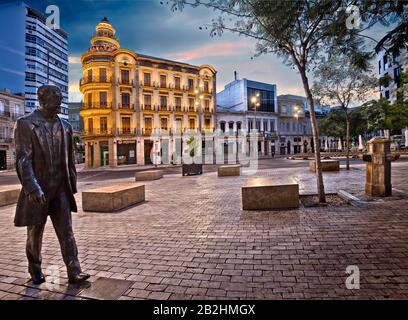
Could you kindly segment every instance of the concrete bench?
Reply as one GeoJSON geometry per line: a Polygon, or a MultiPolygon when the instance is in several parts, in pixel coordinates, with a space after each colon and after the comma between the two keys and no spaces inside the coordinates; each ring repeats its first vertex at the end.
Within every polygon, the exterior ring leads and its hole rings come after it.
{"type": "MultiPolygon", "coordinates": [[[[322,171],[340,171],[339,160],[321,160],[322,171]]],[[[309,170],[313,172],[317,171],[316,170],[315,165],[315,161],[311,161],[309,164],[309,170]]]]}
{"type": "Polygon", "coordinates": [[[226,176],[240,176],[241,172],[241,166],[239,165],[223,165],[218,167],[218,175],[219,177],[226,176]]]}
{"type": "Polygon", "coordinates": [[[135,175],[135,180],[138,181],[148,181],[160,179],[163,177],[163,171],[161,170],[150,170],[148,171],[144,171],[136,172],[135,175]]]}
{"type": "Polygon", "coordinates": [[[17,203],[21,189],[21,186],[15,185],[11,185],[13,186],[8,186],[0,187],[0,206],[4,206],[17,203]]]}
{"type": "Polygon", "coordinates": [[[121,184],[117,184],[89,190],[82,192],[82,206],[84,211],[105,212],[113,212],[130,206],[136,204],[145,200],[145,184],[125,183],[121,184]]]}
{"type": "Polygon", "coordinates": [[[286,179],[272,180],[268,178],[250,178],[242,187],[242,202],[243,210],[259,210],[280,209],[299,208],[299,185],[290,179],[286,179]]]}

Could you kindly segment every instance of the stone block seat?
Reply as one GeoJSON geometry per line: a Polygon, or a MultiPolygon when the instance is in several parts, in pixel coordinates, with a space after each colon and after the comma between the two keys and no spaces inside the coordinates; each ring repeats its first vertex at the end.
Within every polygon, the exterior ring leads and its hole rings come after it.
{"type": "Polygon", "coordinates": [[[138,181],[148,181],[161,179],[163,176],[163,171],[161,170],[150,170],[146,171],[140,171],[135,173],[135,180],[138,181]]]}
{"type": "Polygon", "coordinates": [[[229,176],[240,176],[241,172],[241,166],[239,165],[222,165],[218,167],[218,177],[229,176]]]}
{"type": "Polygon", "coordinates": [[[82,192],[82,206],[84,211],[105,212],[114,212],[144,201],[145,199],[145,184],[127,183],[122,183],[93,189],[82,192]]]}
{"type": "MultiPolygon", "coordinates": [[[[332,160],[321,160],[322,171],[339,171],[340,169],[339,160],[335,160],[331,159],[332,160]]],[[[313,172],[317,171],[316,170],[315,166],[315,162],[314,160],[309,162],[309,170],[313,172]]]]}
{"type": "Polygon", "coordinates": [[[17,203],[19,196],[21,188],[21,186],[17,185],[10,185],[6,186],[0,186],[0,206],[4,206],[13,204],[17,203]]]}
{"type": "Polygon", "coordinates": [[[289,178],[273,180],[269,178],[249,178],[242,187],[242,204],[243,210],[259,210],[282,209],[299,208],[299,185],[289,178]]]}

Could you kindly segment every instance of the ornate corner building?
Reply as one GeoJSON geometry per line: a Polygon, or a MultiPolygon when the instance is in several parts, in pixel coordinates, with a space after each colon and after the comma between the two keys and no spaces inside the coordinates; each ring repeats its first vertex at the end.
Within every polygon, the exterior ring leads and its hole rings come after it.
{"type": "Polygon", "coordinates": [[[136,53],[120,47],[120,42],[115,36],[116,31],[105,17],[96,27],[96,32],[91,38],[91,46],[81,59],[83,70],[83,77],[80,81],[80,91],[85,97],[80,113],[84,121],[85,167],[114,166],[125,164],[151,164],[151,153],[160,153],[163,163],[170,163],[174,152],[184,150],[176,150],[180,144],[175,142],[187,129],[209,133],[215,131],[216,71],[212,66],[207,65],[197,66],[136,53]],[[167,143],[166,148],[160,147],[167,143]]]}

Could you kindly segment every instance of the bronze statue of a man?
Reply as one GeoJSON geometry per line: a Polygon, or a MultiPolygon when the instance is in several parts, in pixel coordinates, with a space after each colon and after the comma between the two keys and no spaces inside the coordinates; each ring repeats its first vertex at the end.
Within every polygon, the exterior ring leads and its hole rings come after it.
{"type": "Polygon", "coordinates": [[[46,281],[41,269],[41,251],[43,234],[48,215],[51,219],[60,244],[62,255],[68,271],[68,278],[70,283],[78,283],[89,278],[89,274],[83,273],[80,267],[77,248],[72,227],[71,211],[77,211],[74,195],[77,191],[76,186],[76,172],[73,151],[72,127],[69,123],[58,116],[63,95],[58,87],[50,85],[44,85],[39,88],[37,93],[40,107],[31,113],[18,119],[16,123],[15,133],[16,169],[22,188],[18,201],[14,220],[15,226],[27,226],[27,235],[26,252],[28,260],[28,269],[34,283],[38,284],[46,281]]]}

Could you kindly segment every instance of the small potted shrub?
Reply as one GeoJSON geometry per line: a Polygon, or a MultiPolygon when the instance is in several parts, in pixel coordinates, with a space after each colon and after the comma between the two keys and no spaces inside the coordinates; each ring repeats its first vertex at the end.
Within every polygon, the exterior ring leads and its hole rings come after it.
{"type": "MultiPolygon", "coordinates": [[[[182,167],[182,174],[183,176],[187,175],[196,174],[202,174],[202,163],[197,164],[195,163],[188,164],[183,162],[182,167]]],[[[197,155],[198,151],[198,147],[196,138],[192,136],[186,141],[188,148],[187,152],[191,158],[193,158],[197,155]]]]}

